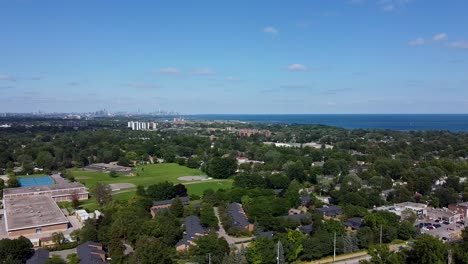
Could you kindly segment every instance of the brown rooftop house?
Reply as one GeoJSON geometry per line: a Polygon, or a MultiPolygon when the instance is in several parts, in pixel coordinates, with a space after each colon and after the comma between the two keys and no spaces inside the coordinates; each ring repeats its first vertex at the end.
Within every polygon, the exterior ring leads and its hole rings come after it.
{"type": "Polygon", "coordinates": [[[233,226],[236,227],[252,232],[254,229],[254,225],[249,222],[247,217],[243,209],[241,204],[237,203],[232,203],[227,207],[228,214],[231,219],[233,226]]]}
{"type": "MultiPolygon", "coordinates": [[[[154,201],[152,206],[150,210],[150,212],[153,218],[156,216],[157,212],[163,209],[166,209],[170,208],[171,205],[175,198],[169,200],[155,201],[154,201]]],[[[190,202],[189,197],[180,197],[181,200],[184,205],[188,205],[190,202]]]]}
{"type": "Polygon", "coordinates": [[[58,202],[61,201],[72,201],[73,196],[76,195],[78,196],[79,200],[85,200],[89,198],[89,193],[84,185],[78,182],[64,182],[62,183],[42,186],[28,187],[8,188],[3,191],[4,195],[4,198],[20,197],[33,196],[37,196],[44,195],[52,197],[54,201],[58,202]]]}
{"type": "Polygon", "coordinates": [[[106,261],[105,252],[103,251],[103,247],[101,243],[87,241],[76,248],[77,252],[77,254],[80,260],[79,264],[94,264],[109,263],[106,261]]]}
{"type": "Polygon", "coordinates": [[[176,250],[179,251],[183,251],[188,250],[189,247],[197,244],[193,241],[197,238],[205,235],[205,231],[201,225],[200,223],[200,219],[196,216],[190,216],[186,218],[185,217],[184,224],[185,230],[183,238],[176,244],[176,250]]]}
{"type": "Polygon", "coordinates": [[[8,197],[4,198],[4,209],[6,230],[10,238],[11,237],[17,237],[23,235],[34,234],[48,232],[55,232],[67,230],[69,222],[52,197],[45,195],[34,195],[36,196],[12,197],[8,197]]]}

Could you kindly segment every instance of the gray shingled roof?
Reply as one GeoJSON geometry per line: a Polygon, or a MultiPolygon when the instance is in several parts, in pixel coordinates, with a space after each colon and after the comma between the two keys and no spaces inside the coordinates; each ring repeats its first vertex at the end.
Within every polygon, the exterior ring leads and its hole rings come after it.
{"type": "Polygon", "coordinates": [[[102,244],[100,243],[88,241],[80,245],[75,249],[77,249],[77,253],[80,260],[80,264],[98,264],[109,263],[106,261],[102,261],[102,259],[97,255],[95,254],[105,254],[105,252],[94,247],[94,246],[98,246],[102,247],[102,244]]]}
{"type": "Polygon", "coordinates": [[[305,234],[310,234],[313,230],[313,226],[312,224],[308,224],[310,225],[301,226],[298,228],[300,232],[304,233],[305,234]]]}
{"type": "Polygon", "coordinates": [[[342,215],[343,213],[342,209],[339,207],[334,205],[330,205],[330,206],[315,209],[316,211],[317,212],[325,216],[331,216],[333,217],[338,215],[342,215]]]}
{"type": "Polygon", "coordinates": [[[363,226],[363,222],[362,218],[357,217],[353,217],[348,219],[344,222],[344,225],[353,229],[358,229],[362,227],[363,226]]]}
{"type": "MultiPolygon", "coordinates": [[[[153,206],[168,205],[172,204],[173,200],[177,198],[172,198],[174,199],[167,200],[155,201],[153,202],[153,206]]],[[[179,197],[182,201],[184,205],[188,205],[190,201],[189,198],[190,197],[179,197]]]]}
{"type": "Polygon", "coordinates": [[[185,234],[181,240],[176,244],[176,248],[177,247],[181,245],[186,245],[187,247],[190,245],[190,241],[192,241],[198,237],[199,236],[205,233],[205,231],[201,225],[200,223],[200,219],[196,216],[189,216],[185,218],[184,222],[185,230],[185,234]]]}
{"type": "Polygon", "coordinates": [[[241,227],[243,228],[249,225],[250,224],[244,212],[241,204],[237,203],[231,203],[228,207],[227,209],[233,225],[237,227],[241,227]]]}
{"type": "Polygon", "coordinates": [[[46,263],[49,258],[49,251],[41,248],[40,248],[36,250],[35,249],[34,255],[29,258],[26,262],[26,264],[42,264],[46,263]]]}

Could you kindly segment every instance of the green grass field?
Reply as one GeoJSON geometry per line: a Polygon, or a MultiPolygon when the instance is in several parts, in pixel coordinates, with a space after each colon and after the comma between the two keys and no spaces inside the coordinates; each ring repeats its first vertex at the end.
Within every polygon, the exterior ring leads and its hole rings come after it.
{"type": "Polygon", "coordinates": [[[189,184],[185,184],[186,188],[189,195],[196,195],[201,196],[205,190],[210,189],[216,190],[223,189],[228,189],[232,187],[232,180],[215,180],[211,181],[207,181],[198,183],[189,184]]]}
{"type": "Polygon", "coordinates": [[[135,172],[133,174],[136,176],[127,176],[120,174],[116,178],[111,178],[108,173],[87,171],[80,169],[71,170],[71,173],[77,181],[81,182],[91,189],[99,182],[108,184],[113,183],[132,183],[136,185],[148,186],[154,184],[165,181],[176,183],[181,183],[181,181],[176,178],[183,176],[205,175],[202,171],[195,169],[191,169],[187,167],[172,163],[164,163],[162,164],[157,164],[138,166],[135,172]]]}
{"type": "MultiPolygon", "coordinates": [[[[228,189],[232,187],[232,180],[220,180],[216,179],[200,181],[181,181],[176,178],[183,176],[192,176],[205,175],[202,171],[196,169],[192,169],[173,163],[165,163],[161,164],[157,164],[138,166],[135,172],[132,173],[136,176],[126,176],[118,173],[118,177],[111,178],[108,173],[87,171],[82,169],[75,169],[70,171],[77,181],[81,182],[87,186],[91,191],[98,182],[107,184],[116,183],[132,183],[136,185],[147,186],[161,182],[166,181],[185,184],[189,195],[194,195],[201,196],[205,190],[210,189],[216,190],[221,189],[228,189]]],[[[127,201],[134,197],[136,192],[134,188],[126,190],[123,190],[117,193],[113,194],[113,200],[122,201],[127,201]]],[[[89,211],[93,211],[99,207],[93,198],[82,202],[81,207],[89,211]]]]}

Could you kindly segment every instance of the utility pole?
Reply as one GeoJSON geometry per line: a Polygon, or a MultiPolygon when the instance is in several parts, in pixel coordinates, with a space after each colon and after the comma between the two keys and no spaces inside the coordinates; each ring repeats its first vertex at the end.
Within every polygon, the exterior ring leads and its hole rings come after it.
{"type": "Polygon", "coordinates": [[[336,232],[335,231],[334,236],[333,247],[334,245],[333,254],[333,260],[335,263],[336,257],[336,232]]]}
{"type": "Polygon", "coordinates": [[[277,247],[277,264],[280,264],[280,255],[279,257],[280,251],[279,253],[280,249],[280,243],[278,240],[277,247]]]}
{"type": "Polygon", "coordinates": [[[209,264],[211,264],[211,254],[210,252],[208,256],[209,264]]]}
{"type": "Polygon", "coordinates": [[[382,243],[382,224],[380,227],[380,246],[382,243]]]}

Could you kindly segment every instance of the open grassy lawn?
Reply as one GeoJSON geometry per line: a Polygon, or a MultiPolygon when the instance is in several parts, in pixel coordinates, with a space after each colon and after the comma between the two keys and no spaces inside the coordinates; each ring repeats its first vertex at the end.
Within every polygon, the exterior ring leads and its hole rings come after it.
{"type": "Polygon", "coordinates": [[[232,187],[232,180],[211,180],[213,181],[208,181],[197,183],[189,184],[185,184],[186,187],[189,195],[196,195],[201,196],[205,190],[210,189],[216,190],[221,189],[228,189],[232,187]]]}
{"type": "MultiPolygon", "coordinates": [[[[210,180],[185,182],[177,179],[178,177],[185,176],[192,176],[205,175],[202,171],[196,169],[192,169],[173,163],[165,163],[161,164],[143,165],[137,167],[133,174],[136,176],[126,176],[120,173],[116,178],[111,178],[108,173],[87,171],[80,169],[75,169],[70,171],[77,181],[81,182],[89,188],[90,192],[98,182],[109,184],[114,183],[132,183],[136,185],[148,186],[154,184],[165,181],[176,183],[181,183],[185,184],[189,195],[196,195],[201,196],[206,189],[211,189],[215,190],[222,189],[227,189],[232,187],[232,180],[220,180],[214,179],[210,180]]],[[[113,194],[113,199],[120,201],[127,201],[134,197],[136,192],[134,187],[125,191],[121,191],[117,193],[113,194]]],[[[81,207],[89,212],[99,208],[93,197],[88,200],[81,202],[81,207]]]]}
{"type": "Polygon", "coordinates": [[[113,200],[120,201],[128,201],[134,197],[136,193],[137,192],[133,190],[131,191],[123,192],[112,195],[113,200]]]}
{"type": "Polygon", "coordinates": [[[136,176],[127,176],[120,174],[116,178],[111,178],[108,173],[87,171],[80,169],[71,170],[72,175],[74,176],[76,180],[81,182],[91,189],[99,182],[108,184],[113,183],[132,183],[136,185],[149,186],[149,185],[165,181],[169,181],[175,183],[181,183],[177,178],[183,176],[205,175],[201,170],[193,169],[173,163],[164,163],[162,164],[155,164],[138,166],[135,172],[132,173],[136,176]]]}

